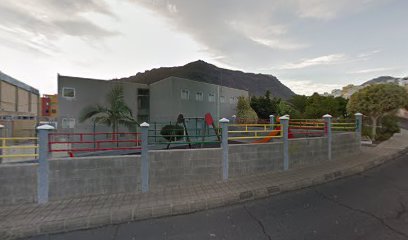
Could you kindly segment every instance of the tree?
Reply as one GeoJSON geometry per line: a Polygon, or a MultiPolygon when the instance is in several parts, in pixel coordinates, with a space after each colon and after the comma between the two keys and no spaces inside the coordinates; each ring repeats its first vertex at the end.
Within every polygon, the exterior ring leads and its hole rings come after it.
{"type": "Polygon", "coordinates": [[[304,95],[293,95],[288,101],[298,112],[303,114],[305,111],[307,104],[308,97],[304,95]]]}
{"type": "Polygon", "coordinates": [[[342,97],[335,97],[334,99],[336,102],[336,116],[339,117],[347,118],[348,115],[347,110],[347,106],[348,100],[342,97]]]}
{"type": "Polygon", "coordinates": [[[395,113],[399,108],[408,107],[408,95],[404,88],[394,84],[376,84],[364,88],[353,94],[350,99],[348,103],[347,108],[348,112],[353,113],[359,112],[370,117],[372,124],[372,131],[371,135],[375,141],[376,136],[377,120],[383,116],[395,113]]]}
{"type": "Polygon", "coordinates": [[[280,99],[276,98],[271,98],[270,94],[270,90],[266,91],[265,96],[261,96],[257,97],[255,96],[251,97],[250,105],[260,119],[269,119],[269,115],[273,114],[277,112],[278,105],[280,101],[280,99]]]}
{"type": "Polygon", "coordinates": [[[131,129],[135,128],[135,125],[139,125],[133,117],[131,109],[127,106],[124,100],[124,93],[122,85],[115,85],[112,89],[107,95],[108,106],[99,105],[99,104],[92,106],[87,106],[81,111],[79,121],[83,122],[87,120],[92,119],[93,122],[105,125],[111,127],[113,132],[118,132],[119,125],[123,125],[131,129]]]}
{"type": "Polygon", "coordinates": [[[290,103],[284,101],[280,101],[280,102],[278,105],[278,107],[277,112],[279,116],[283,116],[287,114],[288,115],[292,118],[295,119],[300,117],[300,114],[298,110],[293,107],[290,103]]]}
{"type": "Polygon", "coordinates": [[[304,115],[307,118],[320,118],[324,115],[328,113],[335,117],[346,117],[347,113],[346,108],[347,100],[341,97],[325,96],[321,96],[317,93],[314,93],[312,96],[308,97],[306,104],[304,115]]]}
{"type": "Polygon", "coordinates": [[[244,122],[245,123],[256,123],[258,119],[258,117],[255,111],[251,108],[249,100],[242,96],[240,96],[239,98],[238,96],[237,111],[237,118],[244,122]]]}

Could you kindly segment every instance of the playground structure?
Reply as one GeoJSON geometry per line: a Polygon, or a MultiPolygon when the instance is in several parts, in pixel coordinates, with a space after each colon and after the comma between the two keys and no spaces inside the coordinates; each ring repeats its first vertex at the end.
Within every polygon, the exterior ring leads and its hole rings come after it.
{"type": "MultiPolygon", "coordinates": [[[[203,117],[185,117],[180,113],[176,121],[172,122],[152,122],[149,127],[148,132],[148,143],[151,149],[167,149],[219,147],[221,139],[221,127],[215,122],[210,113],[208,113],[203,117]],[[165,127],[166,131],[162,131],[165,127]]],[[[91,155],[99,153],[106,154],[136,154],[140,153],[141,148],[140,143],[140,132],[132,133],[50,133],[49,138],[49,151],[53,153],[67,153],[71,157],[81,155],[91,155]]],[[[229,144],[242,144],[249,143],[254,144],[267,143],[273,141],[281,141],[283,136],[283,130],[278,117],[267,120],[260,120],[255,124],[244,124],[234,123],[228,124],[228,140],[229,144]]],[[[323,119],[290,119],[288,127],[288,139],[323,137],[328,133],[327,125],[323,119]]],[[[331,129],[335,132],[354,131],[356,126],[354,121],[341,121],[335,120],[331,125],[331,129]]]]}
{"type": "Polygon", "coordinates": [[[186,118],[180,113],[176,121],[173,125],[172,122],[154,122],[150,125],[149,132],[149,145],[167,145],[167,150],[173,145],[188,145],[189,149],[198,146],[202,148],[206,145],[218,145],[221,140],[219,130],[216,126],[211,114],[207,113],[204,118],[186,118]],[[162,132],[164,128],[166,128],[166,132],[162,132]],[[180,127],[182,127],[182,131],[180,131],[180,127]]]}

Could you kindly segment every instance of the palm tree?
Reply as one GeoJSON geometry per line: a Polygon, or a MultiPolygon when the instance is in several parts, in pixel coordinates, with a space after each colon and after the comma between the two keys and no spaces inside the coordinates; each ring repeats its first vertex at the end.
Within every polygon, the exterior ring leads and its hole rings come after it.
{"type": "Polygon", "coordinates": [[[107,98],[108,106],[98,105],[100,104],[85,107],[81,112],[79,117],[80,123],[90,119],[95,123],[102,124],[111,127],[113,132],[118,132],[119,125],[124,125],[130,129],[134,129],[136,124],[139,125],[133,117],[131,109],[127,106],[124,100],[124,93],[122,85],[115,85],[109,93],[108,92],[107,98]]]}

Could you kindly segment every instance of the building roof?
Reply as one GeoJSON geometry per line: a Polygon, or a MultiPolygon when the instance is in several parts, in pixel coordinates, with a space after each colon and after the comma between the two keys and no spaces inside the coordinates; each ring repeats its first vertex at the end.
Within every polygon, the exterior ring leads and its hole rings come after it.
{"type": "Polygon", "coordinates": [[[185,80],[195,82],[199,84],[206,85],[218,86],[224,88],[228,89],[232,89],[242,91],[248,92],[248,90],[237,88],[221,85],[216,84],[212,83],[209,83],[196,80],[187,78],[183,78],[174,76],[169,76],[171,77],[167,77],[163,79],[162,79],[148,85],[155,85],[164,81],[173,80],[171,79],[180,80],[185,80]]]}
{"type": "Polygon", "coordinates": [[[28,85],[20,81],[15,79],[4,73],[0,71],[0,80],[4,81],[8,83],[23,89],[29,92],[39,95],[39,90],[28,85]]]}

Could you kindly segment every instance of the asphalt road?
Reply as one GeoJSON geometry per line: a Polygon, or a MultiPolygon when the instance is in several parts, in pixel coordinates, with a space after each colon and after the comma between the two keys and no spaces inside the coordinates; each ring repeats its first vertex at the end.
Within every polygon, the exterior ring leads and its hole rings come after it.
{"type": "Polygon", "coordinates": [[[65,240],[141,239],[145,240],[154,239],[231,239],[235,240],[244,239],[348,239],[388,239],[393,240],[408,239],[408,154],[397,159],[364,173],[329,183],[298,191],[281,194],[265,199],[227,207],[185,215],[161,218],[104,227],[96,229],[34,237],[32,240],[58,239],[65,240]]]}

